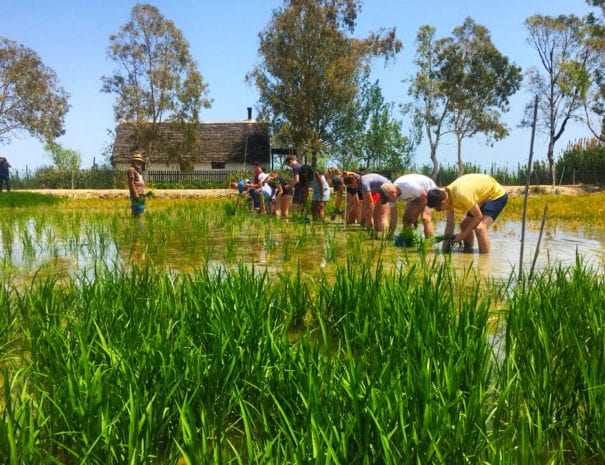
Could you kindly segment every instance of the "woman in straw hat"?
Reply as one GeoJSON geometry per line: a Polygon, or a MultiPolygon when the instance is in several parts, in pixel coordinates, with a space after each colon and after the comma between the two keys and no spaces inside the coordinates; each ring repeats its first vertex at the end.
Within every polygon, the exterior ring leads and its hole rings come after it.
{"type": "Polygon", "coordinates": [[[144,212],[145,206],[145,184],[143,176],[143,172],[145,163],[142,154],[139,152],[135,152],[131,159],[131,165],[127,172],[128,183],[130,194],[132,214],[133,217],[138,218],[144,212]]]}

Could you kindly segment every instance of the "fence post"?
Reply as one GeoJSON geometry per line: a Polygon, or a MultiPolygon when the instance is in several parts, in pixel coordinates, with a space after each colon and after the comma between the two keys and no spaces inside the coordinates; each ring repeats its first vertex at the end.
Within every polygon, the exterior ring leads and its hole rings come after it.
{"type": "Polygon", "coordinates": [[[522,225],[520,249],[518,280],[521,281],[523,276],[523,259],[525,235],[526,216],[527,208],[527,201],[531,174],[531,170],[536,126],[538,102],[538,97],[536,94],[534,105],[533,119],[528,162],[528,168],[526,178],[526,183],[523,201],[522,216],[522,225]]]}

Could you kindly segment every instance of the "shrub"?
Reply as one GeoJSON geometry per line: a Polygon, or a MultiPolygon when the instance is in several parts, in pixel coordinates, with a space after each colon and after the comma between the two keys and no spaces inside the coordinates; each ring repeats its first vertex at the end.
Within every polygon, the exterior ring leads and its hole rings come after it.
{"type": "Polygon", "coordinates": [[[582,183],[589,184],[597,184],[602,183],[605,178],[605,145],[597,139],[594,138],[590,139],[581,139],[568,146],[561,157],[557,161],[556,166],[556,170],[563,183],[568,184],[582,183]]]}

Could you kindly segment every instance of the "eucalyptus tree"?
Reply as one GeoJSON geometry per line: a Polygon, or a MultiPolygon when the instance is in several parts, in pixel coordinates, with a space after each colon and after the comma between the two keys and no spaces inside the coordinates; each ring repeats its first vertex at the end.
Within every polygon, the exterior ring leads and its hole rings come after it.
{"type": "Polygon", "coordinates": [[[55,142],[50,142],[45,144],[44,149],[47,154],[57,169],[62,170],[78,170],[81,162],[81,155],[78,151],[64,147],[60,144],[55,142]]]}
{"type": "Polygon", "coordinates": [[[102,92],[117,94],[113,112],[117,122],[126,121],[134,123],[136,140],[134,148],[144,148],[148,153],[158,149],[186,164],[187,152],[198,142],[196,127],[201,109],[210,107],[211,101],[207,98],[208,88],[190,53],[188,42],[173,22],[165,18],[156,7],[149,4],[137,4],[132,8],[129,21],[120,28],[117,34],[112,34],[109,39],[108,56],[118,66],[111,75],[102,77],[102,92]],[[171,132],[181,133],[181,142],[175,146],[160,130],[161,123],[169,123],[171,132]]]}
{"type": "Polygon", "coordinates": [[[442,81],[441,91],[447,96],[449,111],[445,123],[455,135],[457,142],[457,155],[458,175],[463,175],[462,140],[482,133],[489,141],[502,139],[508,135],[508,128],[500,121],[501,113],[508,111],[509,98],[520,88],[522,77],[520,68],[510,63],[508,58],[500,53],[492,41],[488,29],[467,17],[462,25],[454,29],[450,40],[446,42],[440,53],[440,74],[442,81]]]}
{"type": "Polygon", "coordinates": [[[591,12],[584,20],[586,27],[586,34],[585,45],[595,53],[596,61],[594,69],[592,70],[591,83],[585,98],[584,105],[586,120],[588,127],[595,137],[604,142],[605,142],[605,0],[588,0],[588,3],[600,9],[600,15],[591,12]],[[592,121],[593,117],[599,121],[594,125],[592,121]]]}
{"type": "MultiPolygon", "coordinates": [[[[537,128],[548,135],[547,157],[553,186],[556,180],[554,157],[555,144],[563,134],[569,121],[581,120],[581,114],[590,84],[590,76],[596,65],[598,56],[592,48],[585,46],[585,30],[583,20],[574,15],[562,15],[555,17],[535,15],[525,20],[525,25],[529,34],[528,41],[537,51],[542,69],[532,68],[527,73],[528,86],[532,94],[539,97],[537,128]]],[[[528,125],[533,103],[528,103],[523,124],[528,125]]]]}
{"type": "Polygon", "coordinates": [[[370,84],[368,74],[362,80],[358,96],[337,119],[333,129],[335,140],[331,147],[334,158],[338,158],[340,167],[351,169],[357,167],[371,168],[393,172],[401,172],[410,166],[413,151],[419,142],[418,128],[413,125],[408,136],[404,134],[403,121],[396,118],[393,114],[395,105],[392,101],[386,103],[378,80],[370,84]]]}
{"type": "Polygon", "coordinates": [[[449,97],[444,91],[444,81],[441,75],[440,62],[443,49],[450,39],[445,38],[439,39],[435,38],[436,29],[428,24],[419,28],[416,38],[416,57],[414,61],[417,70],[411,81],[408,92],[414,99],[413,109],[415,116],[415,120],[420,122],[429,144],[432,167],[431,178],[436,179],[439,172],[439,162],[437,158],[437,150],[442,137],[451,131],[444,124],[449,111],[449,97]]]}
{"type": "Polygon", "coordinates": [[[311,153],[311,163],[316,164],[318,152],[324,150],[331,137],[331,130],[338,116],[357,95],[359,78],[363,70],[368,67],[370,58],[376,56],[392,57],[401,49],[401,42],[395,38],[395,30],[382,30],[363,39],[354,38],[348,35],[354,32],[360,4],[359,0],[284,0],[283,6],[274,11],[269,25],[259,33],[260,43],[258,51],[261,61],[247,76],[247,80],[259,87],[261,111],[270,118],[274,133],[286,132],[300,156],[311,153]]]}
{"type": "Polygon", "coordinates": [[[59,85],[56,73],[42,62],[39,56],[31,49],[6,38],[0,37],[0,142],[9,142],[12,137],[20,132],[26,132],[42,141],[51,141],[64,133],[64,118],[69,108],[67,92],[59,85]]]}

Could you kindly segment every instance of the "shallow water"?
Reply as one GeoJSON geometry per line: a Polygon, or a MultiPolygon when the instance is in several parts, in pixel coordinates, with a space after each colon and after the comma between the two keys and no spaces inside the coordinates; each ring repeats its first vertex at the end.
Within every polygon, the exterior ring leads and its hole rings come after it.
{"type": "MultiPolygon", "coordinates": [[[[103,223],[92,219],[73,220],[56,224],[51,221],[29,219],[2,224],[0,231],[0,275],[12,277],[11,281],[26,281],[33,276],[59,272],[69,275],[84,271],[100,263],[129,267],[135,264],[147,263],[177,271],[187,271],[208,266],[212,268],[250,266],[273,273],[300,271],[305,274],[332,275],[335,269],[348,261],[379,262],[387,269],[409,266],[420,259],[451,260],[452,267],[464,272],[471,270],[482,278],[503,282],[519,271],[521,223],[516,221],[496,222],[490,231],[492,246],[490,254],[466,254],[456,250],[451,254],[442,254],[438,244],[423,255],[415,248],[398,248],[389,240],[371,239],[369,234],[357,226],[346,227],[340,223],[306,224],[271,218],[238,219],[231,223],[226,222],[220,227],[197,229],[191,226],[161,228],[152,221],[133,222],[126,218],[103,223]]],[[[535,264],[536,272],[553,265],[572,265],[579,255],[585,264],[602,273],[605,268],[605,231],[588,228],[579,229],[563,224],[546,225],[535,264]]],[[[523,272],[528,273],[533,262],[539,235],[538,225],[527,225],[523,272]]],[[[436,231],[442,231],[444,224],[436,224],[436,231]]]]}

